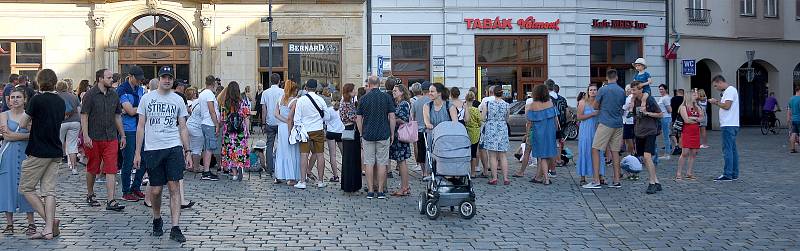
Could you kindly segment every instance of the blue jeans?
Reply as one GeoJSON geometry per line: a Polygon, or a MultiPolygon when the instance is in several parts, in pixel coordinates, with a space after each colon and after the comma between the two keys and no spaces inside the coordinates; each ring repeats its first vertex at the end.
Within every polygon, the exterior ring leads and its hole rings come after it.
{"type": "Polygon", "coordinates": [[[736,143],[736,138],[739,131],[739,127],[733,126],[725,126],[721,127],[722,133],[722,141],[723,147],[722,149],[724,157],[724,171],[723,176],[733,179],[738,179],[739,175],[739,158],[736,143]]]}
{"type": "Polygon", "coordinates": [[[275,141],[278,131],[278,126],[266,125],[266,147],[264,151],[267,166],[267,170],[274,172],[275,168],[274,161],[274,155],[273,148],[274,150],[275,141]]]}
{"type": "Polygon", "coordinates": [[[122,161],[121,179],[120,181],[123,195],[131,193],[135,191],[141,191],[141,185],[145,171],[143,161],[136,173],[132,183],[131,180],[131,176],[136,144],[136,132],[131,132],[125,131],[126,143],[124,150],[123,148],[122,161]]]}
{"type": "Polygon", "coordinates": [[[672,152],[671,140],[670,139],[670,134],[672,126],[672,118],[670,117],[663,117],[661,121],[662,133],[665,149],[665,154],[668,155],[672,152]]]}

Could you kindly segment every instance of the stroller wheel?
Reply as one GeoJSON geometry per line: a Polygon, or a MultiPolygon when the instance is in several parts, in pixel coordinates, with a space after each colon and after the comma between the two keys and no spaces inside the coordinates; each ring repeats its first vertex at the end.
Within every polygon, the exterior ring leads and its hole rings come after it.
{"type": "Polygon", "coordinates": [[[418,199],[418,206],[419,214],[422,215],[426,213],[426,203],[427,201],[426,194],[425,192],[421,192],[418,199]]]}
{"type": "Polygon", "coordinates": [[[460,214],[463,219],[470,219],[474,217],[476,213],[475,206],[474,202],[469,201],[465,201],[460,204],[459,209],[460,214]]]}
{"type": "Polygon", "coordinates": [[[440,214],[439,207],[436,201],[432,200],[427,200],[425,208],[427,217],[431,220],[436,220],[440,214]]]}

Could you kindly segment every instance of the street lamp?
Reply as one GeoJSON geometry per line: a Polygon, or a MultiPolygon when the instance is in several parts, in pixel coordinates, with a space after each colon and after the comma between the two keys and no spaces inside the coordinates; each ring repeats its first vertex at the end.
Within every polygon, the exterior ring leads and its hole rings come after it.
{"type": "Polygon", "coordinates": [[[752,68],[752,63],[754,59],[755,51],[753,50],[749,50],[747,51],[746,52],[746,56],[748,60],[745,75],[746,73],[746,79],[748,82],[752,82],[754,80],[755,74],[754,68],[752,68]]]}
{"type": "MultiPolygon", "coordinates": [[[[272,25],[273,21],[272,14],[272,0],[268,0],[268,9],[269,9],[267,18],[261,18],[261,22],[268,22],[269,41],[268,52],[268,74],[267,81],[271,81],[271,76],[273,72],[272,69],[272,59],[273,45],[273,41],[277,38],[277,34],[272,31],[273,30],[272,25]]],[[[267,90],[268,86],[263,86],[263,89],[267,90]]]]}

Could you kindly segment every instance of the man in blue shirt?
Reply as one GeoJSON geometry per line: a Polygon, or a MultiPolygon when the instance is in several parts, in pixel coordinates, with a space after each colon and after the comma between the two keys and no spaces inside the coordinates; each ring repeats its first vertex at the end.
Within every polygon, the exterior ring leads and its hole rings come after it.
{"type": "Polygon", "coordinates": [[[620,161],[619,152],[621,148],[623,132],[623,120],[622,122],[623,109],[626,99],[625,91],[616,83],[618,78],[616,69],[609,69],[606,74],[607,78],[607,84],[599,89],[594,107],[599,113],[598,118],[599,124],[594,137],[592,145],[593,175],[593,181],[583,186],[583,188],[590,189],[596,189],[601,188],[599,175],[600,159],[600,152],[610,148],[612,155],[614,169],[613,178],[614,183],[608,186],[615,188],[621,188],[620,177],[620,161]]]}
{"type": "Polygon", "coordinates": [[[796,145],[800,144],[800,84],[794,84],[794,96],[790,99],[787,111],[787,121],[791,122],[790,146],[791,153],[797,153],[796,145]]]}
{"type": "MultiPolygon", "coordinates": [[[[123,112],[122,113],[123,130],[126,138],[126,142],[135,142],[138,118],[137,109],[142,96],[144,95],[144,90],[140,84],[144,83],[145,79],[143,71],[140,67],[134,65],[129,70],[129,74],[116,90],[119,97],[123,112]]],[[[121,183],[122,191],[123,195],[122,199],[126,201],[135,202],[145,198],[145,194],[141,192],[141,185],[144,173],[144,169],[138,169],[132,182],[131,177],[135,148],[135,144],[127,144],[123,150],[122,158],[121,183]]]]}

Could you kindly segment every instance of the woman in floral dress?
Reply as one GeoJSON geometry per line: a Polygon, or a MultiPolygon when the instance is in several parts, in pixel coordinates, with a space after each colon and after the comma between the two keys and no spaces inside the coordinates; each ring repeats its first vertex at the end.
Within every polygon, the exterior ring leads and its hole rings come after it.
{"type": "Polygon", "coordinates": [[[401,178],[401,189],[391,194],[394,196],[406,196],[410,195],[409,178],[408,168],[406,160],[411,157],[411,151],[410,144],[408,143],[401,142],[398,138],[397,128],[402,124],[409,123],[411,108],[408,101],[410,94],[407,88],[402,83],[394,86],[392,93],[392,95],[396,105],[396,110],[395,115],[397,127],[395,130],[393,143],[390,147],[390,159],[396,162],[401,178]]]}
{"type": "Polygon", "coordinates": [[[222,162],[222,167],[231,171],[232,179],[241,181],[243,168],[247,167],[249,148],[248,150],[249,128],[250,123],[249,119],[250,113],[249,104],[246,99],[243,99],[237,82],[231,81],[225,89],[224,101],[221,106],[221,122],[223,135],[223,139],[221,151],[222,162]],[[230,120],[236,117],[231,115],[238,112],[238,116],[241,120],[242,129],[239,131],[229,127],[230,120]]]}

